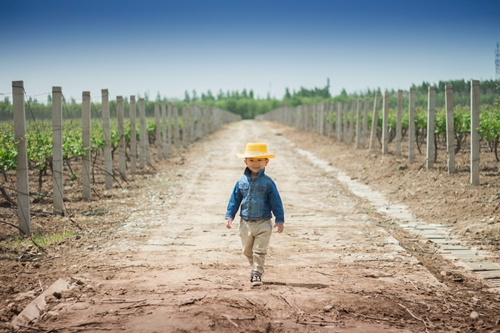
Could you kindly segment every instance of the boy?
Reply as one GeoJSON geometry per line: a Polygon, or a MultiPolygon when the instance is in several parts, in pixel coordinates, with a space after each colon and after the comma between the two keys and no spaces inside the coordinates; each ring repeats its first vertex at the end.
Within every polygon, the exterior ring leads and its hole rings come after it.
{"type": "Polygon", "coordinates": [[[264,272],[264,265],[265,257],[272,232],[271,211],[274,215],[278,233],[282,233],[284,229],[284,211],[281,199],[275,183],[269,176],[265,175],[265,167],[269,164],[269,159],[276,156],[267,152],[267,145],[263,143],[247,143],[245,152],[237,154],[238,157],[243,158],[246,165],[244,174],[237,182],[232,192],[228,205],[226,215],[226,227],[230,229],[234,218],[241,204],[240,217],[240,223],[238,232],[242,243],[242,251],[249,261],[251,268],[250,280],[253,286],[262,285],[262,276],[264,272]]]}

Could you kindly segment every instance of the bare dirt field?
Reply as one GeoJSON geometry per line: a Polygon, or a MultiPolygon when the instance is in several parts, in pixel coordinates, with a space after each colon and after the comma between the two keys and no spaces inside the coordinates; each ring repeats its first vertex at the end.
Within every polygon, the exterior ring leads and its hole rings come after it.
{"type": "MultiPolygon", "coordinates": [[[[397,222],[376,208],[372,202],[353,194],[334,172],[326,172],[297,151],[305,150],[395,203],[404,204],[414,216],[426,222],[444,224],[461,244],[472,247],[491,261],[500,264],[500,180],[492,154],[481,155],[481,186],[469,186],[468,157],[465,153],[457,156],[458,174],[447,175],[444,161],[439,160],[434,170],[426,171],[422,154],[411,164],[403,157],[356,149],[329,138],[268,122],[244,121],[230,124],[165,160],[154,162],[154,168],[143,169],[120,187],[104,192],[102,181],[98,182],[93,201],[80,201],[78,185],[68,185],[66,207],[69,217],[54,217],[49,198],[33,203],[33,231],[48,233],[76,232],[75,236],[40,249],[32,245],[17,247],[9,239],[18,231],[5,225],[0,232],[0,332],[389,332],[500,332],[500,290],[493,280],[485,280],[442,255],[434,244],[401,228],[397,222]],[[272,235],[262,287],[251,287],[248,263],[241,253],[237,229],[225,229],[224,215],[231,190],[244,169],[244,162],[235,155],[243,151],[247,142],[265,142],[276,156],[265,170],[276,182],[285,206],[285,232],[272,235]],[[45,302],[31,322],[18,315],[41,295],[45,302]],[[63,286],[55,291],[47,289],[59,279],[63,286]]],[[[0,220],[16,223],[16,210],[1,201],[0,220]]]]}

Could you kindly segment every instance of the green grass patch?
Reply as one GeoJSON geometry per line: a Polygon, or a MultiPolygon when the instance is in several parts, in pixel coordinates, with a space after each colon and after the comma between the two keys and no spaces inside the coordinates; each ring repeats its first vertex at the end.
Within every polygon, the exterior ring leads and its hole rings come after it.
{"type": "MultiPolygon", "coordinates": [[[[32,237],[35,242],[42,247],[57,243],[69,238],[73,237],[75,234],[72,232],[66,231],[62,233],[55,233],[46,235],[38,234],[33,234],[32,237]]],[[[30,238],[26,237],[16,236],[16,237],[8,239],[5,244],[9,247],[24,247],[32,243],[30,238]]]]}

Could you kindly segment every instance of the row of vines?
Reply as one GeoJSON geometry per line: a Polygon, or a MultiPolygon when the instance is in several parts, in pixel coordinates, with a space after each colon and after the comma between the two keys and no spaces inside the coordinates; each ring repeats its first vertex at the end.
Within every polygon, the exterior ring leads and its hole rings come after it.
{"type": "MultiPolygon", "coordinates": [[[[82,120],[69,120],[64,122],[63,131],[63,162],[69,171],[69,177],[73,180],[77,179],[77,175],[73,171],[72,165],[90,151],[93,163],[100,160],[106,142],[103,137],[103,127],[100,119],[92,119],[91,124],[91,148],[83,149],[82,138],[82,120]]],[[[27,153],[29,169],[38,172],[38,195],[43,195],[41,191],[42,181],[48,170],[52,171],[52,124],[49,120],[39,121],[30,121],[27,125],[26,135],[27,153]]],[[[0,171],[5,182],[9,181],[8,171],[17,169],[16,158],[18,153],[14,136],[14,122],[0,122],[0,171]]],[[[117,151],[119,142],[117,119],[110,119],[110,142],[112,155],[117,151]]],[[[156,124],[154,119],[146,118],[147,130],[150,144],[156,143],[156,124]]],[[[124,134],[127,148],[126,153],[129,160],[130,154],[130,122],[126,121],[124,134]]],[[[139,124],[136,125],[137,143],[140,139],[139,124]]],[[[4,198],[12,202],[6,195],[5,191],[2,191],[4,198]]],[[[180,128],[182,129],[182,121],[179,117],[180,128]]]]}

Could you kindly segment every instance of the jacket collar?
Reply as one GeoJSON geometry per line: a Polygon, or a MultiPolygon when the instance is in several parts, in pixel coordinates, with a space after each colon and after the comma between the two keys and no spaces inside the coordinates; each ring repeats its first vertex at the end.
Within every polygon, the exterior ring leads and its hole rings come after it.
{"type": "MultiPolygon", "coordinates": [[[[248,178],[251,178],[251,172],[249,168],[247,167],[246,166],[244,173],[248,178]]],[[[260,170],[259,171],[257,178],[260,178],[264,176],[265,172],[265,168],[260,170]]]]}

